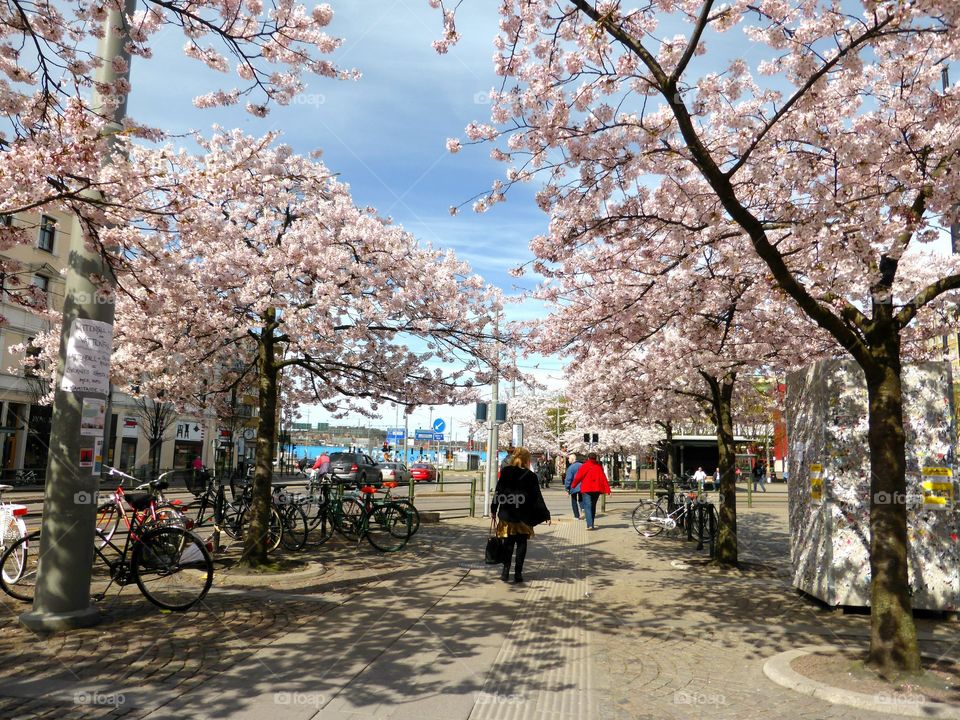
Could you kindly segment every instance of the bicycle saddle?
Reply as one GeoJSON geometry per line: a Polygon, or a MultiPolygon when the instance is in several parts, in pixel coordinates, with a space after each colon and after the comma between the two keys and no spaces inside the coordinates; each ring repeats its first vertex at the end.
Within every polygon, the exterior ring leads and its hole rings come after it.
{"type": "Polygon", "coordinates": [[[367,485],[360,488],[360,492],[364,494],[369,494],[371,495],[377,492],[376,488],[371,486],[367,485]]]}
{"type": "Polygon", "coordinates": [[[0,484],[0,492],[4,492],[9,490],[13,490],[14,486],[6,484],[0,484]]]}

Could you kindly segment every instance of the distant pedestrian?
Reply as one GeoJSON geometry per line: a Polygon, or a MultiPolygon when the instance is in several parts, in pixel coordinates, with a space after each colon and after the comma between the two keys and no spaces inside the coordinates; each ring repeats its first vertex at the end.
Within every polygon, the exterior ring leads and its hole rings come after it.
{"type": "Polygon", "coordinates": [[[715,488],[719,488],[720,484],[720,471],[718,466],[715,470],[714,475],[714,484],[715,488]]]}
{"type": "Polygon", "coordinates": [[[698,467],[696,471],[693,476],[695,487],[698,491],[703,491],[703,485],[707,477],[705,472],[702,467],[698,467]]]}
{"type": "Polygon", "coordinates": [[[199,471],[203,469],[203,464],[202,459],[200,455],[196,455],[192,463],[192,470],[199,471]]]}
{"type": "Polygon", "coordinates": [[[587,530],[595,530],[594,524],[597,508],[597,502],[601,494],[610,494],[611,490],[609,483],[602,466],[599,462],[597,453],[591,452],[574,477],[573,486],[579,486],[582,498],[581,502],[585,516],[587,530]]]}
{"type": "Polygon", "coordinates": [[[579,482],[575,487],[572,482],[583,463],[576,453],[571,453],[567,456],[568,466],[564,478],[564,488],[570,496],[573,514],[575,518],[579,520],[581,516],[580,513],[581,502],[580,487],[579,482]]]}
{"type": "Polygon", "coordinates": [[[323,450],[316,459],[312,467],[313,477],[315,479],[329,473],[330,463],[330,456],[323,450]]]}
{"type": "Polygon", "coordinates": [[[765,482],[765,471],[763,463],[757,461],[754,466],[752,474],[753,476],[753,490],[757,491],[759,484],[759,488],[762,492],[766,493],[765,482]]]}
{"type": "Polygon", "coordinates": [[[501,470],[490,509],[491,516],[497,518],[496,535],[506,541],[501,581],[508,582],[511,561],[516,547],[516,557],[514,569],[514,582],[519,583],[524,582],[522,572],[527,549],[527,540],[534,535],[534,527],[551,519],[539,487],[537,477],[530,469],[530,452],[520,446],[513,451],[510,464],[501,470]]]}

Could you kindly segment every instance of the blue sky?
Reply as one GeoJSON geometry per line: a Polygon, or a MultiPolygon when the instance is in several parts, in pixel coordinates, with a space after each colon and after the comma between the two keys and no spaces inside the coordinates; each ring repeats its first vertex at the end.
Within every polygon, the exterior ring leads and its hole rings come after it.
{"type": "MultiPolygon", "coordinates": [[[[255,136],[275,129],[283,133],[281,139],[302,154],[322,149],[324,163],[350,185],[355,201],[390,216],[422,240],[440,248],[453,248],[476,272],[511,295],[519,294],[518,283],[529,288],[532,280],[509,277],[507,270],[530,259],[529,239],[545,230],[547,218],[533,203],[534,185],[515,187],[506,202],[481,215],[467,208],[452,218],[447,208],[464,203],[487,189],[494,178],[502,177],[506,166],[489,158],[489,146],[467,146],[455,156],[445,149],[446,138],[461,137],[466,123],[489,118],[488,92],[497,82],[492,63],[498,16],[495,3],[466,2],[457,21],[464,39],[445,56],[436,55],[430,43],[441,34],[441,16],[422,0],[387,0],[380,2],[335,2],[330,34],[344,38],[344,45],[333,57],[340,67],[357,68],[364,75],[358,82],[310,78],[303,94],[287,107],[273,106],[269,116],[259,120],[239,108],[200,110],[192,107],[191,98],[215,88],[232,86],[235,76],[220,75],[181,55],[182,35],[173,27],[159,37],[152,60],[134,59],[131,69],[132,92],[127,110],[134,119],[161,127],[173,134],[197,130],[209,134],[212,125],[238,127],[255,136]]],[[[435,408],[433,417],[444,417],[462,429],[473,413],[473,408],[435,408]]],[[[530,303],[509,309],[507,317],[528,319],[542,313],[542,307],[530,303]]],[[[542,382],[558,377],[561,364],[557,359],[536,360],[548,372],[536,373],[542,382]]],[[[430,411],[424,407],[411,416],[410,427],[428,427],[430,411]]],[[[303,411],[313,422],[329,419],[320,408],[303,411]]],[[[378,425],[394,425],[394,411],[388,407],[378,425]]]]}

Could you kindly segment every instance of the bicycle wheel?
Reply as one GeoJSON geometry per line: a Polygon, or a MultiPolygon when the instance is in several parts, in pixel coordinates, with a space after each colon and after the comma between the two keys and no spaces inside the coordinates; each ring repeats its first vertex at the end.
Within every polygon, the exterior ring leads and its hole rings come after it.
{"type": "Polygon", "coordinates": [[[661,505],[651,503],[648,501],[643,501],[634,511],[633,523],[638,534],[644,537],[653,537],[660,534],[665,528],[662,521],[667,519],[668,515],[661,505]]]}
{"type": "Polygon", "coordinates": [[[202,539],[182,528],[167,526],[153,528],[147,531],[134,547],[131,563],[131,569],[136,583],[144,596],[151,602],[161,608],[176,611],[185,611],[201,600],[207,593],[213,580],[213,562],[202,539]]]}
{"type": "Polygon", "coordinates": [[[393,552],[399,550],[405,546],[409,538],[410,515],[404,510],[391,504],[375,506],[366,516],[364,520],[367,539],[373,547],[384,552],[393,552]]]}
{"type": "MultiPolygon", "coordinates": [[[[283,522],[276,508],[271,505],[270,512],[270,517],[267,532],[266,543],[268,552],[276,549],[281,543],[283,532],[283,522]]],[[[244,508],[237,519],[237,524],[235,529],[238,534],[230,536],[238,540],[242,540],[248,528],[247,516],[249,511],[244,508]]]]}
{"type": "Polygon", "coordinates": [[[637,506],[633,509],[631,519],[634,529],[641,534],[641,527],[646,528],[647,522],[657,505],[653,500],[640,500],[637,506]]]}
{"type": "Polygon", "coordinates": [[[293,551],[301,550],[306,546],[308,531],[308,522],[303,510],[298,504],[288,504],[278,508],[282,522],[281,542],[285,549],[293,551]]]}
{"type": "Polygon", "coordinates": [[[339,511],[334,514],[334,529],[340,533],[345,537],[352,540],[358,540],[360,535],[363,519],[365,513],[364,506],[356,498],[344,498],[339,501],[339,511]]]}
{"type": "MultiPolygon", "coordinates": [[[[408,538],[413,535],[419,530],[420,524],[420,519],[419,512],[410,500],[400,499],[393,499],[390,503],[407,513],[409,521],[407,531],[408,538]]],[[[398,526],[398,531],[401,529],[398,526]]]]}
{"type": "Polygon", "coordinates": [[[96,522],[96,535],[101,548],[109,542],[110,542],[118,527],[121,515],[120,509],[115,500],[110,500],[99,505],[97,509],[96,522]]]}
{"type": "Polygon", "coordinates": [[[242,538],[242,525],[241,523],[246,511],[246,506],[241,504],[228,502],[224,503],[222,528],[231,539],[238,540],[242,538]]]}
{"type": "Polygon", "coordinates": [[[334,530],[333,519],[331,514],[326,507],[322,507],[314,519],[308,518],[308,531],[307,540],[308,544],[317,545],[322,544],[332,537],[334,530]]]}
{"type": "Polygon", "coordinates": [[[24,602],[32,602],[34,597],[39,561],[40,532],[37,531],[19,539],[8,547],[0,558],[0,587],[8,595],[24,602]]]}

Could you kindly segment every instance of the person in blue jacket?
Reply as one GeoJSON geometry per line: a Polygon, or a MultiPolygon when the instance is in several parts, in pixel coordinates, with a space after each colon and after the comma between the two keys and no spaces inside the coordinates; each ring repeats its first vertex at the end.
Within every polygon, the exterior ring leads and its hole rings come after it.
{"type": "Polygon", "coordinates": [[[573,514],[576,519],[580,519],[580,499],[579,483],[576,487],[572,486],[573,481],[583,462],[583,458],[574,453],[570,453],[567,458],[568,463],[568,467],[564,477],[564,488],[570,495],[573,514]]]}

